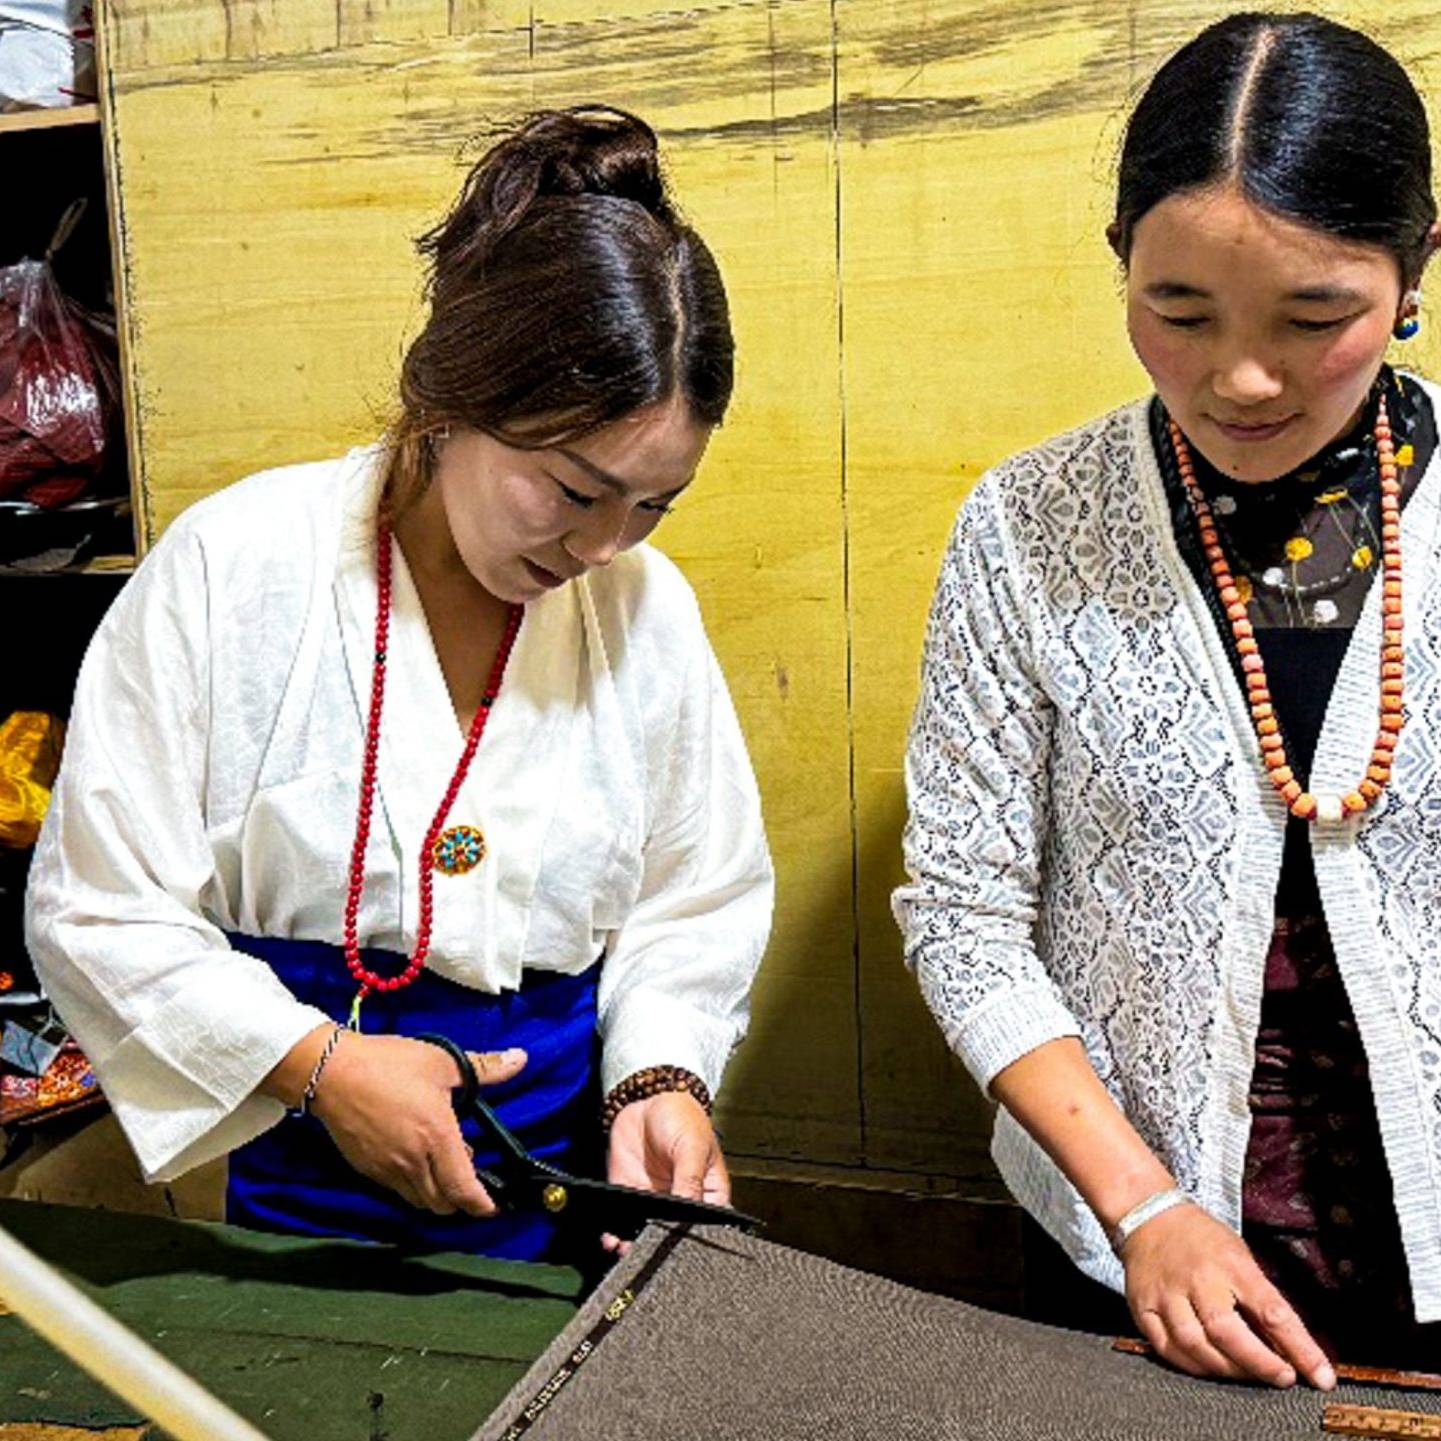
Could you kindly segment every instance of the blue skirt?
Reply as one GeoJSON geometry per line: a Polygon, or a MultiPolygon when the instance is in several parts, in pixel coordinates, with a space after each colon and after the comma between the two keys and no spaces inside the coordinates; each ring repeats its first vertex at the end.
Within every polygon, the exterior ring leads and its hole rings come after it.
{"type": "MultiPolygon", "coordinates": [[[[530,1060],[516,1078],[485,1090],[485,1098],[503,1122],[536,1156],[573,1173],[601,1175],[597,963],[578,975],[528,970],[520,990],[491,996],[424,971],[403,990],[369,995],[362,1008],[362,1029],[371,1034],[443,1033],[471,1052],[525,1048],[530,1060]]],[[[490,1219],[440,1215],[411,1207],[390,1189],[359,1174],[344,1159],[319,1119],[292,1116],[230,1154],[226,1220],[265,1231],[370,1239],[428,1249],[455,1250],[515,1259],[573,1263],[598,1250],[599,1238],[561,1232],[547,1215],[501,1215],[490,1219]]],[[[231,936],[235,948],[266,961],[297,998],[342,1021],[347,1017],[355,989],[340,948],[325,943],[231,936]]],[[[366,966],[384,975],[399,974],[407,959],[387,952],[363,951],[366,966]]],[[[472,1123],[462,1128],[480,1169],[497,1159],[493,1146],[481,1143],[472,1123]]]]}

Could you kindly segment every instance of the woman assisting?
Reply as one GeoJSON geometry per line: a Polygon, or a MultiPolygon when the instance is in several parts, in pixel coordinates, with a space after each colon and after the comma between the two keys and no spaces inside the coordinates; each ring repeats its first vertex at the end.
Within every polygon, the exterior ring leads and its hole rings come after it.
{"type": "Polygon", "coordinates": [[[748,989],[769,928],[772,882],[753,774],[692,594],[672,564],[642,543],[688,486],[731,396],[733,347],[722,281],[702,240],[673,213],[650,129],[627,114],[594,106],[533,116],[479,161],[449,217],[422,241],[431,263],[429,320],[404,359],[400,416],[384,443],[335,460],[263,472],[191,507],[166,533],[101,625],[81,673],[63,770],[32,873],[28,939],[49,991],[87,1053],[148,1177],[163,1180],[229,1151],[228,1218],[263,1228],[388,1239],[530,1258],[560,1254],[550,1221],[493,1212],[449,1103],[455,1064],[413,1035],[440,1031],[476,1054],[498,1115],[541,1158],[618,1181],[725,1202],[729,1183],[707,1110],[746,1017],[748,989]]]}
{"type": "Polygon", "coordinates": [[[1087,1275],[1125,1293],[1137,1324],[1164,1357],[1191,1373],[1334,1384],[1326,1358],[1436,1368],[1441,1296],[1441,772],[1431,739],[1441,722],[1435,392],[1382,364],[1388,341],[1413,331],[1421,274],[1437,240],[1425,109],[1402,68],[1365,36],[1314,16],[1238,15],[1206,30],[1163,66],[1138,105],[1125,138],[1112,243],[1125,268],[1129,334],[1157,394],[1001,465],[981,482],[961,513],[936,592],[910,757],[909,884],[896,895],[909,961],[950,1042],[1001,1105],[993,1152],[1014,1194],[1087,1275]]]}

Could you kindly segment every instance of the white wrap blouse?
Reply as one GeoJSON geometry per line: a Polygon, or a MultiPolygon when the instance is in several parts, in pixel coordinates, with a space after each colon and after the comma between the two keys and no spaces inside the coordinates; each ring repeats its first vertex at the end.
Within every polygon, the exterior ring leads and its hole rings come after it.
{"type": "MultiPolygon", "coordinates": [[[[88,1057],[149,1178],[165,1180],[249,1140],[283,1115],[256,1087],[289,1048],[327,1017],[293,997],[267,965],[228,943],[226,933],[339,942],[373,664],[376,595],[374,525],[382,453],[374,449],[258,474],[194,505],[175,522],[123,591],[95,635],[80,674],[64,761],[32,869],[26,938],[44,983],[88,1057]]],[[[671,562],[647,545],[528,605],[498,700],[448,823],[479,825],[490,847],[486,861],[465,875],[436,875],[431,969],[487,993],[519,986],[523,967],[578,973],[604,954],[599,995],[604,1087],[653,1063],[686,1066],[714,1088],[746,1024],[748,991],[769,930],[774,885],[753,772],[692,591],[671,562]]],[[[421,842],[458,761],[463,740],[416,589],[397,546],[377,794],[359,922],[360,944],[407,952],[415,945],[421,842]]]]}

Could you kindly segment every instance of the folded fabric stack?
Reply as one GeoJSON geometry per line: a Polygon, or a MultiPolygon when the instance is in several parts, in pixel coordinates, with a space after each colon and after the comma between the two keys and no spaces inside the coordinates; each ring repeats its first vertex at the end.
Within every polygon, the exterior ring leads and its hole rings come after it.
{"type": "MultiPolygon", "coordinates": [[[[43,712],[16,711],[0,725],[0,1131],[8,1132],[101,1103],[102,1097],[88,1060],[66,1033],[40,989],[23,949],[23,895],[30,850],[38,837],[60,761],[64,727],[58,718],[43,712]]],[[[15,1149],[6,1145],[4,1155],[14,1157],[15,1149]]]]}
{"type": "Polygon", "coordinates": [[[89,1062],[76,1044],[67,1038],[43,1074],[38,1076],[22,1074],[11,1070],[0,1070],[0,1131],[102,1104],[103,1099],[89,1062]]]}

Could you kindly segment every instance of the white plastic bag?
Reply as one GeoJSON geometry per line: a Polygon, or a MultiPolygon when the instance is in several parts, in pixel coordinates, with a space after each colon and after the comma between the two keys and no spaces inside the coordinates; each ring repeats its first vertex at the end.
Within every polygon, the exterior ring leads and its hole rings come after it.
{"type": "Polygon", "coordinates": [[[0,110],[60,107],[95,99],[93,8],[86,0],[0,0],[0,110]]]}

